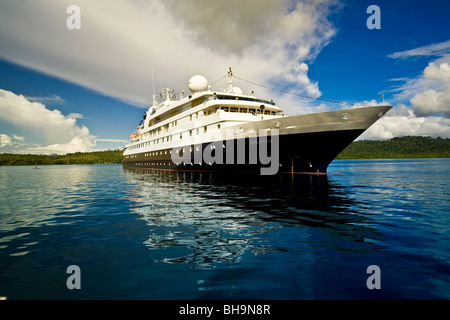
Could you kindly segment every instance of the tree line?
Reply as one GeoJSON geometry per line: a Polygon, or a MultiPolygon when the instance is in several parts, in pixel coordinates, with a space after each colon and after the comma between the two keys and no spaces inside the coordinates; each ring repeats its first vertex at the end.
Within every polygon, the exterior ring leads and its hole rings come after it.
{"type": "Polygon", "coordinates": [[[404,137],[397,137],[389,140],[383,141],[367,140],[355,141],[340,153],[336,159],[384,159],[407,158],[450,158],[450,139],[446,138],[437,138],[417,136],[406,136],[404,137]]]}
{"type": "Polygon", "coordinates": [[[81,164],[118,164],[122,162],[123,156],[123,151],[116,150],[112,151],[108,150],[109,151],[104,151],[81,153],[72,153],[64,155],[49,155],[17,154],[0,154],[0,166],[26,165],[58,165],[81,164]]]}
{"type": "MultiPolygon", "coordinates": [[[[384,159],[407,158],[450,158],[450,139],[446,138],[438,138],[415,136],[407,136],[405,137],[399,137],[384,141],[366,140],[356,141],[352,143],[338,155],[336,159],[384,159]]],[[[53,165],[86,164],[118,164],[122,163],[123,155],[123,151],[117,150],[109,151],[102,151],[83,153],[72,153],[64,155],[57,155],[9,154],[5,153],[0,155],[0,166],[25,165],[53,165]]]]}

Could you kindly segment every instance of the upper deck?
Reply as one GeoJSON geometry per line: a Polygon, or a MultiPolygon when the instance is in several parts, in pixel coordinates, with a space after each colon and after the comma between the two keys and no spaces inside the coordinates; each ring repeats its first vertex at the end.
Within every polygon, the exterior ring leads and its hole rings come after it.
{"type": "Polygon", "coordinates": [[[164,101],[156,110],[151,107],[147,113],[146,121],[143,129],[152,127],[169,119],[178,120],[181,116],[188,116],[193,113],[201,111],[205,114],[209,114],[218,110],[223,110],[226,112],[245,113],[269,115],[276,115],[283,110],[277,107],[273,101],[264,100],[249,96],[222,93],[204,92],[205,93],[195,94],[179,101],[164,101]]]}
{"type": "Polygon", "coordinates": [[[154,95],[152,105],[145,114],[138,127],[136,132],[130,135],[131,142],[130,146],[141,141],[147,137],[152,137],[175,132],[174,127],[176,127],[176,132],[189,132],[200,127],[206,132],[208,128],[213,129],[220,129],[221,125],[224,126],[269,119],[281,116],[282,109],[278,108],[273,100],[260,99],[253,96],[253,91],[251,95],[246,95],[242,93],[241,89],[232,86],[232,73],[230,68],[229,75],[228,88],[222,92],[216,92],[212,91],[205,78],[201,76],[196,76],[192,77],[189,83],[189,88],[193,94],[184,98],[184,92],[181,93],[179,100],[173,100],[173,90],[166,88],[163,97],[164,101],[160,103],[157,102],[154,95]],[[215,125],[218,127],[211,127],[215,125]]]}

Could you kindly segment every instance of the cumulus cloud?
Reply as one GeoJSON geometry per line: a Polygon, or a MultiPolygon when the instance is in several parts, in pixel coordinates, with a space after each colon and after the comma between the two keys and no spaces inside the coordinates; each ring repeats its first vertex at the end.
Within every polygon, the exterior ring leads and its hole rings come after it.
{"type": "Polygon", "coordinates": [[[440,63],[431,62],[424,71],[424,76],[425,78],[442,80],[446,82],[450,80],[450,67],[448,62],[444,62],[440,63]]]}
{"type": "Polygon", "coordinates": [[[429,57],[433,59],[424,70],[422,74],[415,78],[409,79],[394,79],[406,82],[392,91],[396,93],[393,101],[402,102],[409,100],[411,107],[417,116],[439,116],[450,117],[450,41],[439,43],[387,55],[392,58],[404,59],[412,57],[429,57]],[[440,56],[436,60],[436,56],[440,56]]]}
{"type": "Polygon", "coordinates": [[[0,147],[2,147],[12,145],[12,141],[11,137],[5,134],[0,134],[0,147]]]}
{"type": "MultiPolygon", "coordinates": [[[[438,80],[435,81],[437,89],[432,88],[418,93],[411,98],[410,102],[415,113],[420,116],[437,115],[442,115],[446,117],[450,117],[450,67],[448,62],[443,62],[442,61],[431,62],[423,72],[423,79],[438,80]]],[[[450,61],[450,54],[444,58],[450,61]]]]}
{"type": "Polygon", "coordinates": [[[397,92],[393,99],[399,102],[409,101],[412,108],[417,116],[439,116],[450,117],[450,54],[448,54],[434,61],[430,62],[419,77],[413,79],[409,79],[402,85],[396,89],[397,92]]]}
{"type": "Polygon", "coordinates": [[[51,154],[53,153],[62,154],[70,152],[82,152],[91,151],[95,145],[94,136],[90,135],[88,128],[76,125],[76,119],[64,116],[59,110],[48,110],[45,105],[39,102],[33,102],[21,95],[17,95],[12,92],[0,89],[0,113],[3,121],[11,124],[19,130],[28,132],[34,136],[39,136],[42,140],[44,144],[36,145],[24,144],[26,138],[13,134],[12,137],[5,134],[1,134],[1,152],[7,152],[14,151],[22,153],[42,153],[51,154]],[[11,147],[7,149],[2,148],[7,146],[11,147]]]}
{"type": "Polygon", "coordinates": [[[406,78],[390,79],[401,83],[398,87],[390,91],[394,93],[391,103],[395,105],[394,109],[376,123],[359,138],[362,139],[388,139],[396,136],[415,135],[424,135],[438,137],[450,137],[450,40],[445,42],[433,44],[391,54],[387,57],[403,60],[416,57],[427,58],[431,60],[421,74],[414,78],[406,78]]]}
{"type": "Polygon", "coordinates": [[[358,138],[358,140],[368,140],[389,139],[400,136],[415,136],[419,135],[423,136],[442,137],[450,137],[450,119],[439,117],[431,117],[417,116],[411,108],[403,104],[399,104],[382,118],[379,120],[358,138]]]}
{"type": "MultiPolygon", "coordinates": [[[[66,8],[74,2],[67,0],[56,1],[48,0],[32,1],[24,3],[11,0],[4,0],[0,13],[0,58],[44,72],[139,106],[144,106],[151,101],[153,72],[157,90],[161,86],[172,86],[179,92],[184,89],[190,76],[200,73],[204,75],[212,82],[224,75],[230,65],[239,74],[266,84],[271,81],[291,85],[297,90],[313,96],[321,96],[317,83],[308,78],[308,65],[337,32],[328,20],[332,8],[336,8],[337,0],[271,1],[267,0],[223,1],[190,0],[182,1],[142,0],[138,1],[78,0],[77,4],[81,10],[81,30],[68,30],[66,26],[67,15],[66,8]]],[[[264,96],[268,92],[259,88],[257,94],[264,96]]],[[[244,92],[251,91],[250,87],[243,84],[244,92]]]]}

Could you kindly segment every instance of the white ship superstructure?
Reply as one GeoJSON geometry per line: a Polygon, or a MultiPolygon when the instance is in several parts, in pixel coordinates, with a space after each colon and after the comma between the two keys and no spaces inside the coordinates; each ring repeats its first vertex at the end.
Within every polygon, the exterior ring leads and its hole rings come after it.
{"type": "Polygon", "coordinates": [[[271,145],[272,135],[277,134],[277,163],[270,164],[278,166],[274,172],[326,172],[326,168],[331,160],[360,134],[392,107],[388,105],[372,107],[356,108],[297,116],[286,117],[273,100],[258,99],[251,94],[245,95],[240,88],[233,86],[233,74],[231,68],[228,72],[228,88],[221,92],[213,91],[204,77],[199,75],[193,76],[188,83],[191,94],[186,97],[182,91],[179,100],[175,100],[173,90],[166,88],[162,94],[163,100],[159,104],[154,95],[152,105],[147,111],[137,129],[130,137],[130,143],[125,147],[123,163],[124,167],[170,170],[257,171],[268,164],[260,161],[250,154],[252,143],[271,145]],[[239,157],[239,140],[248,152],[240,159],[239,157]],[[322,148],[313,144],[322,144],[322,148]]]}

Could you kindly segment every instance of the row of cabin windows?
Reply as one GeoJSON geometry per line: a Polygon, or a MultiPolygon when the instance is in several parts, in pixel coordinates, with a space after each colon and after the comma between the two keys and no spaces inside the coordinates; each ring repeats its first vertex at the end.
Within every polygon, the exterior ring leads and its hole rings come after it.
{"type": "MultiPolygon", "coordinates": [[[[214,113],[219,109],[225,111],[225,112],[246,113],[250,113],[254,115],[260,114],[269,115],[277,115],[277,111],[265,110],[261,110],[254,108],[240,107],[236,107],[220,106],[222,107],[218,107],[210,108],[204,111],[204,115],[208,116],[214,113]]],[[[199,115],[199,112],[190,115],[190,118],[191,122],[194,118],[198,119],[199,115]]]]}
{"type": "MultiPolygon", "coordinates": [[[[223,106],[219,107],[215,106],[204,111],[204,115],[208,116],[215,113],[218,109],[222,110],[226,112],[245,113],[251,113],[254,115],[260,114],[269,115],[277,115],[277,111],[265,110],[259,110],[255,108],[239,107],[233,107],[223,106]]],[[[175,127],[178,123],[178,119],[170,123],[160,127],[152,130],[144,135],[148,137],[153,137],[160,134],[162,130],[163,131],[168,131],[170,127],[175,127]]],[[[194,114],[188,115],[191,122],[194,118],[197,119],[199,118],[199,111],[194,114]]],[[[204,133],[208,132],[205,126],[204,133]]],[[[192,130],[188,133],[192,136],[192,130]]],[[[198,129],[197,130],[197,134],[199,134],[198,129]]],[[[162,141],[164,143],[164,137],[162,141]]],[[[180,134],[180,139],[182,138],[180,134]]],[[[155,144],[160,143],[156,142],[155,144]]],[[[157,141],[159,140],[154,140],[157,141]]]]}
{"type": "MultiPolygon", "coordinates": [[[[265,110],[260,110],[255,108],[239,107],[233,107],[223,106],[219,107],[215,106],[204,111],[203,115],[207,116],[215,113],[218,109],[223,110],[227,112],[244,113],[251,113],[255,115],[259,114],[270,115],[277,115],[277,111],[265,110]]],[[[177,120],[163,126],[167,131],[171,127],[177,126],[177,120]]],[[[189,115],[189,120],[198,119],[199,117],[199,111],[194,114],[189,115]]],[[[160,132],[161,128],[151,130],[150,136],[154,136],[160,132]]]]}
{"type": "MultiPolygon", "coordinates": [[[[161,143],[174,141],[173,140],[174,135],[170,135],[172,136],[169,136],[154,140],[145,142],[129,147],[130,150],[132,150],[159,144],[161,143]]],[[[192,138],[194,131],[197,136],[201,133],[199,132],[207,133],[208,129],[209,128],[205,125],[201,131],[201,128],[197,128],[194,130],[190,130],[188,131],[190,138],[191,136],[192,138]]],[[[180,140],[183,139],[183,133],[180,133],[179,138],[180,140]]],[[[217,128],[220,129],[222,125],[218,124],[217,123],[217,128]]]]}
{"type": "Polygon", "coordinates": [[[226,111],[224,112],[247,113],[251,113],[254,115],[260,114],[269,115],[277,115],[277,113],[276,111],[266,110],[262,110],[254,108],[238,107],[233,107],[223,106],[219,109],[226,111]]]}
{"type": "Polygon", "coordinates": [[[147,157],[149,156],[153,156],[170,154],[171,152],[170,150],[166,150],[164,151],[158,151],[146,153],[143,155],[147,157]]]}

